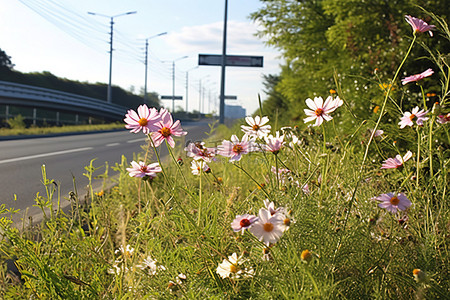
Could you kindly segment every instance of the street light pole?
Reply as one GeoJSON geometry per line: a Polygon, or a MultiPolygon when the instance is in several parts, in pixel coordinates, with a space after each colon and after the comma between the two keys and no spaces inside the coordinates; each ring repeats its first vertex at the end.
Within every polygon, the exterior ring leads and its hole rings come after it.
{"type": "Polygon", "coordinates": [[[88,12],[88,14],[100,16],[110,18],[110,43],[109,41],[110,47],[110,52],[109,50],[110,56],[109,79],[108,87],[107,92],[107,101],[108,103],[112,103],[112,84],[111,86],[112,80],[112,64],[113,44],[113,32],[114,18],[120,17],[121,16],[133,14],[138,13],[135,11],[130,11],[132,12],[128,12],[112,16],[105,15],[100,13],[88,12]]]}
{"type": "Polygon", "coordinates": [[[201,119],[202,103],[202,80],[207,78],[211,76],[209,75],[207,75],[205,76],[200,79],[199,80],[199,119],[201,119]]]}
{"type": "Polygon", "coordinates": [[[189,78],[189,72],[193,70],[198,68],[198,66],[196,66],[186,71],[186,109],[186,113],[188,113],[188,94],[189,78]]]}
{"type": "Polygon", "coordinates": [[[145,39],[145,76],[144,95],[144,104],[147,104],[147,97],[148,99],[147,90],[147,83],[148,61],[148,40],[153,38],[167,34],[167,32],[163,32],[145,39]]]}

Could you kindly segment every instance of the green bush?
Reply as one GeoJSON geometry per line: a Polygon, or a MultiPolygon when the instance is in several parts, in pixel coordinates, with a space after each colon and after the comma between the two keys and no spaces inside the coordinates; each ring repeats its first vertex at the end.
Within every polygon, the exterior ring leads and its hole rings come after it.
{"type": "Polygon", "coordinates": [[[23,116],[19,114],[13,118],[8,119],[7,122],[7,123],[11,129],[23,129],[27,126],[26,125],[24,121],[24,117],[23,116]]]}

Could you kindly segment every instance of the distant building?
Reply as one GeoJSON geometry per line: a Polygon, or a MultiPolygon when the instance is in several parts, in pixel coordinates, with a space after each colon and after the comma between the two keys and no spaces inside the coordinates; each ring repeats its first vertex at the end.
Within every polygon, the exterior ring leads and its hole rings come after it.
{"type": "Polygon", "coordinates": [[[245,118],[246,116],[246,109],[239,105],[225,105],[224,114],[226,119],[227,118],[234,119],[245,118]]]}

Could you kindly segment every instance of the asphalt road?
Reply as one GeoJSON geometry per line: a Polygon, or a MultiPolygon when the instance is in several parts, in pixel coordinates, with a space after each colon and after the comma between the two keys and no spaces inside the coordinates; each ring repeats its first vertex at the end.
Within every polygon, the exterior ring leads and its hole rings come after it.
{"type": "MultiPolygon", "coordinates": [[[[90,161],[95,158],[94,166],[99,167],[108,162],[109,166],[114,166],[116,162],[120,163],[123,154],[130,163],[133,159],[133,154],[144,152],[141,146],[146,144],[146,137],[143,133],[133,134],[126,130],[109,132],[82,134],[0,141],[0,202],[8,207],[20,208],[23,213],[28,206],[29,210],[27,216],[33,216],[35,220],[40,218],[40,209],[33,206],[36,194],[45,195],[45,190],[42,181],[41,166],[45,165],[48,180],[53,178],[60,188],[62,206],[67,206],[71,203],[67,200],[70,191],[74,191],[74,177],[78,194],[82,195],[86,194],[87,178],[82,175],[85,171],[84,167],[89,165],[90,161]]],[[[205,137],[205,132],[209,132],[208,122],[182,122],[183,130],[188,131],[188,135],[183,138],[175,138],[175,143],[184,145],[189,141],[198,141],[205,137]]],[[[104,166],[94,174],[98,175],[104,172],[104,166]]],[[[101,181],[97,180],[93,186],[101,187],[101,181]]],[[[115,175],[114,171],[109,169],[110,176],[115,175]]]]}

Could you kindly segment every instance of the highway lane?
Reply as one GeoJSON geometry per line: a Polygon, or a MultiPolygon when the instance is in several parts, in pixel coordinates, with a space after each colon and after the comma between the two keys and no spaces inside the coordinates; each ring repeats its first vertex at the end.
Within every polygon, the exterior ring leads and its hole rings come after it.
{"type": "MultiPolygon", "coordinates": [[[[74,190],[73,183],[73,178],[75,178],[78,194],[85,195],[88,179],[83,175],[84,169],[92,159],[96,158],[94,163],[95,167],[103,166],[106,161],[111,166],[120,161],[123,154],[130,163],[134,155],[143,151],[141,146],[146,144],[146,137],[143,133],[133,134],[126,130],[121,131],[70,135],[60,136],[0,141],[0,203],[4,203],[8,207],[18,208],[24,211],[28,206],[29,210],[28,214],[38,218],[40,211],[37,207],[32,207],[36,194],[45,195],[45,190],[42,181],[41,165],[45,165],[48,180],[53,178],[59,186],[61,191],[61,203],[65,206],[69,205],[69,200],[63,199],[68,197],[69,192],[74,190]],[[18,197],[14,202],[14,195],[18,197]]],[[[189,133],[185,138],[175,138],[176,143],[184,145],[189,141],[197,141],[205,137],[204,133],[209,131],[208,123],[182,122],[182,128],[189,133]]],[[[101,168],[94,174],[98,175],[103,173],[105,169],[101,168]]],[[[95,186],[100,187],[102,181],[96,180],[95,186]]],[[[111,176],[115,174],[110,168],[109,172],[111,176]]]]}

